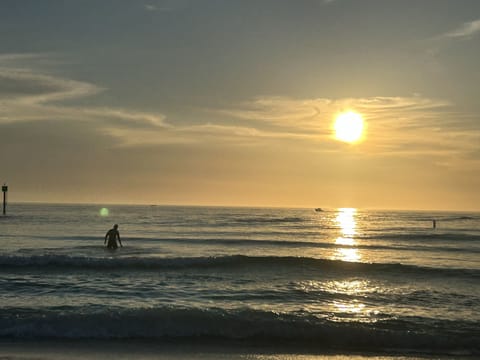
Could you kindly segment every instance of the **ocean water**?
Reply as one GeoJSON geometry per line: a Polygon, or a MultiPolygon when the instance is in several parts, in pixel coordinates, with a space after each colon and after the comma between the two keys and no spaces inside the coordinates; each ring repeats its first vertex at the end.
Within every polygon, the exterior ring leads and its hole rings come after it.
{"type": "Polygon", "coordinates": [[[458,356],[480,356],[480,213],[366,211],[358,209],[294,209],[128,206],[73,205],[10,204],[7,216],[0,217],[0,341],[87,341],[136,340],[158,343],[208,343],[217,346],[262,346],[302,353],[371,353],[458,356]],[[104,234],[117,222],[124,247],[114,251],[104,249],[104,234]]]}

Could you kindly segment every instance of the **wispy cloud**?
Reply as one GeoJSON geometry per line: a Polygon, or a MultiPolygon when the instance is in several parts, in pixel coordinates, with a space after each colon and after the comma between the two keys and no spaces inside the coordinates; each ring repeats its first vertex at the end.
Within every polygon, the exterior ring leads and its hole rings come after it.
{"type": "Polygon", "coordinates": [[[464,23],[460,25],[460,26],[453,30],[444,34],[443,37],[446,38],[467,38],[473,36],[478,33],[480,32],[480,19],[464,23]]]}
{"type": "Polygon", "coordinates": [[[4,64],[9,62],[13,62],[26,59],[28,60],[35,59],[39,58],[40,54],[36,53],[9,53],[5,54],[0,54],[0,64],[4,64]]]}
{"type": "Polygon", "coordinates": [[[450,44],[454,42],[469,40],[480,32],[480,19],[477,20],[465,22],[456,27],[452,30],[448,31],[427,39],[421,42],[426,58],[425,58],[428,63],[428,67],[429,71],[443,72],[445,68],[438,56],[438,54],[450,44]]]}
{"type": "MultiPolygon", "coordinates": [[[[131,146],[179,143],[191,143],[208,142],[215,138],[217,142],[234,142],[238,144],[252,143],[259,139],[307,139],[313,136],[302,131],[292,131],[263,129],[251,126],[226,125],[218,118],[206,124],[178,125],[168,123],[166,115],[162,114],[115,107],[74,106],[75,100],[94,96],[109,90],[94,84],[61,77],[29,68],[19,68],[17,60],[36,60],[36,54],[2,54],[0,58],[0,124],[7,123],[53,120],[91,123],[99,133],[107,134],[119,140],[121,144],[131,146]],[[66,99],[69,103],[65,104],[66,99]]],[[[259,106],[268,106],[269,102],[273,101],[272,107],[278,106],[274,99],[259,100],[259,106]]],[[[285,112],[286,108],[278,110],[285,112]]]]}
{"type": "Polygon", "coordinates": [[[454,106],[446,101],[426,98],[421,96],[397,97],[343,98],[338,99],[322,98],[259,97],[232,107],[207,109],[208,123],[200,123],[194,120],[188,125],[172,122],[162,113],[103,106],[77,106],[74,101],[88,96],[94,97],[108,89],[87,82],[65,78],[29,69],[10,68],[4,64],[18,55],[0,55],[0,124],[30,121],[56,120],[60,121],[89,122],[95,131],[117,139],[117,145],[136,146],[181,143],[219,143],[233,145],[254,145],[269,142],[296,141],[299,146],[326,152],[339,150],[342,145],[334,139],[332,127],[336,115],[343,111],[352,110],[361,113],[366,121],[366,140],[357,148],[367,156],[380,155],[410,156],[423,155],[444,158],[455,155],[461,157],[480,151],[480,128],[466,125],[479,123],[471,115],[454,112],[454,106]]]}
{"type": "Polygon", "coordinates": [[[157,11],[158,9],[158,7],[154,5],[150,4],[145,4],[144,7],[147,11],[157,11]]]}
{"type": "Polygon", "coordinates": [[[41,103],[66,100],[69,99],[93,95],[103,90],[100,87],[84,82],[61,78],[29,71],[14,69],[7,70],[0,68],[0,97],[11,102],[32,103],[41,103]]]}
{"type": "Polygon", "coordinates": [[[91,121],[100,132],[113,127],[137,129],[146,128],[168,128],[165,115],[161,114],[143,112],[119,108],[65,105],[66,100],[72,101],[86,97],[92,97],[107,90],[96,85],[87,82],[74,80],[40,72],[29,68],[19,68],[17,60],[27,60],[36,58],[36,54],[0,54],[0,123],[11,123],[29,121],[56,120],[65,121],[91,121]],[[9,66],[10,61],[14,63],[15,67],[9,66]]]}
{"type": "Polygon", "coordinates": [[[332,125],[337,114],[343,111],[352,110],[362,114],[367,124],[366,142],[360,147],[362,152],[373,155],[425,155],[440,156],[465,153],[478,149],[480,141],[480,128],[465,128],[458,119],[467,116],[454,112],[452,104],[445,101],[414,96],[412,97],[384,97],[329,99],[325,98],[313,99],[297,99],[277,97],[258,98],[244,104],[237,109],[224,109],[218,110],[222,115],[236,118],[253,123],[263,123],[281,132],[302,134],[317,142],[323,142],[325,151],[338,149],[332,136],[332,125]]]}
{"type": "Polygon", "coordinates": [[[261,97],[242,104],[236,109],[230,109],[212,110],[222,114],[246,120],[266,122],[277,127],[296,129],[302,129],[306,131],[319,130],[331,122],[335,115],[343,111],[352,110],[358,111],[370,119],[383,118],[387,115],[395,115],[410,114],[430,113],[435,112],[450,105],[448,102],[417,97],[384,97],[331,99],[327,98],[305,99],[297,99],[282,97],[261,97]]]}
{"type": "Polygon", "coordinates": [[[183,4],[173,3],[169,5],[167,4],[162,5],[151,3],[148,4],[145,4],[143,5],[144,9],[150,12],[164,12],[173,11],[176,7],[181,6],[183,4]]]}

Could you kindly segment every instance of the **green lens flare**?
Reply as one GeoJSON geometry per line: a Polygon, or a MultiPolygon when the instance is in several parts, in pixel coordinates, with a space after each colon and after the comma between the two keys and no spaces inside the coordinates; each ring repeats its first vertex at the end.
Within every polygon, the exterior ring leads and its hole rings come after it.
{"type": "Polygon", "coordinates": [[[106,208],[102,208],[100,211],[100,215],[103,216],[108,216],[109,214],[109,210],[106,208]]]}

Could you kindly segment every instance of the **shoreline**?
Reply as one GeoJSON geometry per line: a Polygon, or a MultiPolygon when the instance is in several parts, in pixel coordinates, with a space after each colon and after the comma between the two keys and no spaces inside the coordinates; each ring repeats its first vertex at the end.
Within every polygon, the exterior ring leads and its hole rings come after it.
{"type": "Polygon", "coordinates": [[[189,359],[196,360],[238,359],[261,360],[403,360],[426,359],[473,359],[474,355],[456,354],[441,354],[401,353],[394,350],[390,352],[372,352],[332,350],[321,351],[306,348],[301,351],[297,347],[247,344],[236,343],[228,344],[217,344],[213,342],[202,343],[195,341],[164,341],[134,339],[124,340],[117,339],[111,340],[56,340],[52,339],[38,340],[29,339],[25,340],[14,339],[10,340],[0,340],[0,360],[26,360],[57,359],[84,360],[101,358],[106,359],[125,359],[150,360],[154,359],[169,360],[189,359]]]}

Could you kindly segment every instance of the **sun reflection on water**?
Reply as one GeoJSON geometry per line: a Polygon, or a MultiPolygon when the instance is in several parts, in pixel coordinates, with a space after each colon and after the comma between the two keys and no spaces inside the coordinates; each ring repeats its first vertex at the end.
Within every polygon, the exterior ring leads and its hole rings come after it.
{"type": "Polygon", "coordinates": [[[359,301],[348,302],[342,302],[334,301],[333,304],[337,309],[337,311],[339,311],[342,313],[360,313],[364,310],[365,304],[357,302],[359,301]]]}
{"type": "Polygon", "coordinates": [[[331,312],[332,310],[331,320],[336,321],[355,321],[367,323],[373,323],[377,321],[378,311],[369,306],[362,301],[363,298],[368,297],[368,295],[379,290],[366,280],[349,280],[347,281],[332,281],[326,284],[330,292],[337,294],[348,295],[354,297],[350,300],[335,300],[331,302],[331,312]]]}
{"type": "Polygon", "coordinates": [[[325,284],[325,288],[331,293],[353,295],[363,295],[375,291],[375,288],[371,286],[368,280],[346,280],[344,281],[330,281],[325,284]]]}
{"type": "Polygon", "coordinates": [[[350,262],[358,262],[361,260],[361,256],[358,251],[358,249],[352,248],[337,248],[335,254],[336,258],[334,259],[350,262]]]}
{"type": "Polygon", "coordinates": [[[356,209],[352,208],[340,208],[336,218],[336,221],[339,226],[343,236],[349,238],[351,238],[356,235],[356,222],[355,217],[356,213],[356,209]]]}
{"type": "MultiPolygon", "coordinates": [[[[362,277],[360,273],[355,273],[356,265],[338,263],[333,265],[335,269],[340,269],[341,274],[340,278],[303,281],[299,285],[299,290],[307,296],[309,300],[303,309],[310,313],[333,322],[375,323],[383,319],[381,309],[370,300],[383,291],[378,284],[362,277]],[[343,274],[342,269],[348,270],[343,274]]],[[[355,208],[339,208],[330,220],[332,225],[336,232],[335,236],[331,240],[333,247],[329,255],[329,259],[345,262],[362,262],[362,254],[359,248],[361,241],[360,234],[364,225],[355,208]]]]}
{"type": "Polygon", "coordinates": [[[354,239],[350,238],[346,238],[340,237],[335,240],[335,244],[340,245],[348,246],[352,246],[356,244],[355,243],[354,239]]]}
{"type": "Polygon", "coordinates": [[[318,301],[306,303],[305,310],[318,316],[323,316],[332,321],[336,321],[341,322],[350,321],[366,323],[374,323],[382,319],[377,308],[368,303],[368,298],[374,293],[382,290],[367,280],[354,279],[341,281],[337,280],[325,281],[303,281],[298,284],[299,288],[304,292],[311,295],[316,294],[318,297],[318,301]]]}
{"type": "Polygon", "coordinates": [[[356,243],[354,236],[357,234],[356,229],[356,209],[352,208],[340,208],[334,222],[339,228],[341,235],[335,240],[335,244],[340,246],[335,249],[335,252],[332,257],[335,260],[339,260],[351,262],[357,262],[361,260],[361,256],[355,247],[356,243]]]}

